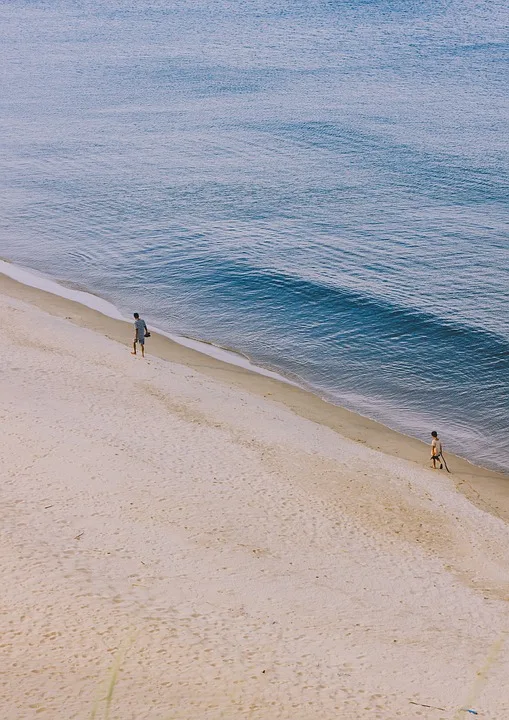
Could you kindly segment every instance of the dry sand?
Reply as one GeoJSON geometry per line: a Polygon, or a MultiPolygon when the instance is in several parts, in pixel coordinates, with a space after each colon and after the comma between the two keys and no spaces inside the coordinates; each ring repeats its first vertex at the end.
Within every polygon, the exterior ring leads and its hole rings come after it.
{"type": "Polygon", "coordinates": [[[2,421],[0,505],[1,520],[0,715],[3,719],[217,720],[221,719],[292,720],[466,718],[466,706],[493,720],[509,714],[509,545],[507,479],[452,458],[453,476],[426,469],[427,451],[422,445],[289,386],[221,363],[154,336],[146,362],[129,354],[130,327],[76,304],[20,285],[1,276],[0,319],[3,340],[0,409],[2,421]]]}

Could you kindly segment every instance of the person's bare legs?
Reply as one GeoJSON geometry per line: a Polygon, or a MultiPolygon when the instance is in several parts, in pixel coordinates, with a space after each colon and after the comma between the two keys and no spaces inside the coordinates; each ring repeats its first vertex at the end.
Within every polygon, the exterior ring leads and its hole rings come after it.
{"type": "Polygon", "coordinates": [[[144,343],[140,342],[139,341],[135,339],[133,343],[133,350],[130,354],[135,355],[137,354],[137,343],[139,342],[141,350],[142,357],[144,358],[145,356],[145,350],[144,343]]]}
{"type": "Polygon", "coordinates": [[[439,456],[433,456],[431,457],[432,463],[432,469],[436,469],[436,462],[439,462],[439,469],[443,469],[442,459],[442,455],[437,455],[439,456]]]}

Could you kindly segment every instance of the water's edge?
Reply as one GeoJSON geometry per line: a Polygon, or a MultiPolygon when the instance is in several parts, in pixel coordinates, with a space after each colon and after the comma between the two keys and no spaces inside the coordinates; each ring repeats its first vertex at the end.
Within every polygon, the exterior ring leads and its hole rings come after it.
{"type": "MultiPolygon", "coordinates": [[[[0,273],[5,275],[20,283],[78,303],[114,319],[130,323],[132,319],[125,317],[114,304],[90,292],[71,288],[44,275],[33,269],[17,265],[5,259],[0,259],[0,273]]],[[[255,364],[246,356],[234,349],[226,349],[205,340],[182,336],[167,332],[150,323],[150,317],[144,317],[152,330],[176,343],[229,364],[238,366],[248,370],[285,383],[301,386],[290,379],[269,369],[255,364]]]]}
{"type": "MultiPolygon", "coordinates": [[[[204,340],[177,335],[160,329],[150,323],[150,317],[147,318],[150,329],[177,344],[230,365],[240,367],[250,372],[296,387],[313,395],[328,404],[373,422],[404,437],[422,442],[421,438],[405,433],[362,413],[340,405],[321,393],[316,389],[304,382],[297,382],[281,374],[254,363],[246,356],[234,349],[228,349],[220,347],[204,340]]],[[[93,293],[69,287],[32,269],[15,264],[4,258],[0,262],[0,273],[19,283],[80,304],[115,320],[131,323],[131,319],[124,316],[114,304],[93,293]]],[[[480,468],[506,475],[505,468],[487,468],[477,463],[472,463],[470,459],[455,452],[455,456],[462,459],[474,468],[480,468]]]]}

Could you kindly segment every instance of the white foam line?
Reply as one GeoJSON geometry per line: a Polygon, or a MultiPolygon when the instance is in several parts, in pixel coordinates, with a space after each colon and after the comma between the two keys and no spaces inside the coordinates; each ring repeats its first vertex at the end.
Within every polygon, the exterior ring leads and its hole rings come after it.
{"type": "Polygon", "coordinates": [[[126,320],[116,307],[111,303],[101,298],[89,293],[68,288],[34,271],[0,260],[0,272],[23,284],[30,286],[79,303],[97,311],[104,315],[121,320],[126,320]]]}
{"type": "MultiPolygon", "coordinates": [[[[42,290],[63,298],[71,300],[97,311],[106,316],[126,322],[132,321],[121,314],[115,305],[93,294],[68,288],[37,272],[5,261],[0,260],[0,272],[23,284],[42,290]]],[[[151,325],[151,329],[176,343],[218,360],[291,385],[298,386],[297,384],[279,374],[254,364],[247,358],[234,352],[194,339],[176,335],[156,328],[151,325]]]]}
{"type": "Polygon", "coordinates": [[[155,332],[166,337],[179,344],[229,364],[238,366],[264,376],[268,377],[299,387],[296,383],[285,377],[260,366],[255,365],[246,357],[212,344],[206,343],[190,338],[171,334],[154,327],[155,332]]]}

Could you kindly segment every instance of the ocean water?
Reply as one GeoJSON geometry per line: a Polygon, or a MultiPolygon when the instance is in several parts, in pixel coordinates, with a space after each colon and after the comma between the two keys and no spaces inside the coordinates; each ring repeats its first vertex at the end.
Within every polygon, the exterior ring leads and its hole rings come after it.
{"type": "Polygon", "coordinates": [[[509,15],[505,1],[286,0],[66,1],[11,0],[0,5],[0,256],[107,298],[126,313],[136,310],[164,330],[209,341],[246,353],[254,362],[282,373],[333,401],[428,441],[430,429],[438,429],[447,448],[483,465],[509,470],[509,15]]]}

